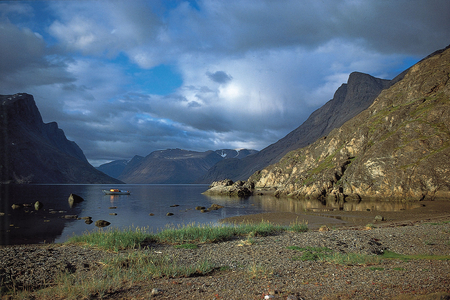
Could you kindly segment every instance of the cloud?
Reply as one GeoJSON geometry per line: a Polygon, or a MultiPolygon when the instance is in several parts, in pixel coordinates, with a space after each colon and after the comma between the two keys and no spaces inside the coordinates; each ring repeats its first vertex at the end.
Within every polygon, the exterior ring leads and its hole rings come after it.
{"type": "Polygon", "coordinates": [[[206,74],[209,78],[210,79],[215,82],[221,84],[225,84],[231,81],[232,80],[232,76],[223,71],[217,71],[213,73],[209,72],[206,73],[206,74]]]}
{"type": "Polygon", "coordinates": [[[315,110],[331,98],[338,87],[347,81],[348,75],[355,70],[383,78],[392,78],[413,63],[450,42],[450,2],[445,0],[349,1],[284,0],[280,1],[232,1],[206,0],[193,3],[189,1],[119,1],[61,1],[0,3],[0,88],[3,93],[29,92],[33,94],[45,122],[57,121],[68,137],[76,142],[91,161],[131,158],[135,154],[144,156],[155,150],[176,147],[200,151],[224,148],[263,148],[275,142],[300,125],[315,110]]]}

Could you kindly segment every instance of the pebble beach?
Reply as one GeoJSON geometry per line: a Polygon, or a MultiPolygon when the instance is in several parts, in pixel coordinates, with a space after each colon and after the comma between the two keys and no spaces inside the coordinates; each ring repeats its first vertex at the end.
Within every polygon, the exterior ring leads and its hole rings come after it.
{"type": "MultiPolygon", "coordinates": [[[[442,207],[450,204],[446,202],[443,206],[427,203],[415,212],[397,213],[395,218],[385,214],[387,220],[368,226],[354,223],[336,227],[322,226],[303,232],[282,232],[269,236],[237,237],[230,241],[208,244],[199,244],[197,249],[178,249],[166,244],[149,244],[133,251],[147,251],[157,255],[167,255],[178,263],[189,265],[206,259],[217,267],[210,273],[184,278],[158,278],[143,282],[124,283],[100,298],[105,299],[306,299],[450,299],[450,213],[442,207]],[[301,259],[302,249],[326,250],[334,254],[360,254],[367,258],[361,263],[346,263],[315,259],[301,259]],[[421,255],[422,259],[381,259],[386,250],[402,255],[421,255]]],[[[94,280],[101,273],[102,259],[117,255],[123,255],[126,251],[115,253],[72,244],[50,244],[46,245],[21,245],[0,247],[0,276],[3,285],[13,278],[17,286],[22,286],[29,290],[50,286],[59,270],[69,270],[76,276],[90,277],[94,280]]],[[[265,215],[265,220],[275,222],[277,217],[284,220],[296,217],[287,213],[284,218],[280,215],[265,215]]],[[[371,219],[370,212],[363,212],[364,222],[371,219]]],[[[10,299],[15,297],[4,292],[3,298],[10,299]]],[[[248,222],[250,217],[239,220],[248,222]]],[[[262,216],[253,216],[255,221],[262,216]]],[[[347,212],[326,212],[340,214],[347,212]]]]}

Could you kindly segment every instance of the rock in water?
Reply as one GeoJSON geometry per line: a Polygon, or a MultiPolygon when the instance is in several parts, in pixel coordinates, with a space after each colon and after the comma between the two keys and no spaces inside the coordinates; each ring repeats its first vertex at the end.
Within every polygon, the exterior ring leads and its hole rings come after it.
{"type": "Polygon", "coordinates": [[[68,197],[68,201],[71,208],[74,204],[79,203],[84,201],[85,200],[81,197],[75,194],[70,194],[69,199],[68,197]]]}
{"type": "Polygon", "coordinates": [[[43,206],[43,205],[40,201],[36,201],[34,205],[36,211],[37,210],[38,210],[42,208],[43,206]]]}
{"type": "Polygon", "coordinates": [[[105,227],[110,225],[111,223],[107,221],[103,220],[98,220],[95,222],[95,226],[100,227],[105,227]]]}

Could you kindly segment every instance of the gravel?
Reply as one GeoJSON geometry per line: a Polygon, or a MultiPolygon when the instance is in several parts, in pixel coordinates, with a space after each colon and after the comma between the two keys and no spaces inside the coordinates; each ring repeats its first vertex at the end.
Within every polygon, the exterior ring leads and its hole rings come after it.
{"type": "MultiPolygon", "coordinates": [[[[158,255],[168,255],[181,264],[190,264],[207,259],[217,267],[212,273],[189,278],[164,278],[124,285],[107,294],[106,299],[263,299],[367,299],[410,299],[419,294],[433,294],[425,299],[450,299],[450,260],[383,260],[372,265],[348,265],[319,261],[303,261],[296,258],[302,253],[287,247],[327,247],[335,253],[356,253],[376,256],[387,250],[404,254],[450,255],[450,223],[448,218],[431,223],[410,223],[403,226],[381,227],[367,230],[363,227],[343,228],[327,231],[311,231],[303,233],[282,232],[272,236],[247,238],[241,237],[231,241],[211,244],[200,244],[197,249],[175,249],[172,245],[151,244],[145,249],[130,251],[148,251],[158,255]]],[[[78,276],[97,276],[101,271],[101,260],[118,254],[75,245],[43,245],[13,246],[0,248],[0,279],[4,285],[13,282],[19,287],[31,290],[51,285],[56,275],[63,269],[78,276]]]]}

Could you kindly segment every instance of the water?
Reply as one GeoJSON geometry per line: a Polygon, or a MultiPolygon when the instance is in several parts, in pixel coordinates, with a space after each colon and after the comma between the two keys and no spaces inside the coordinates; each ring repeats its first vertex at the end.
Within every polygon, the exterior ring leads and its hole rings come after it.
{"type": "Polygon", "coordinates": [[[156,232],[168,225],[188,224],[194,222],[198,224],[217,224],[220,219],[228,217],[257,213],[277,211],[270,207],[265,207],[259,199],[235,199],[215,197],[210,197],[200,194],[208,189],[208,185],[120,185],[119,189],[131,191],[131,195],[109,196],[103,194],[102,189],[108,189],[112,186],[102,185],[0,185],[0,245],[64,242],[71,236],[83,234],[88,231],[96,230],[95,220],[107,220],[112,226],[123,229],[133,227],[148,227],[150,232],[156,232]],[[220,204],[226,207],[219,210],[203,213],[195,209],[196,206],[210,207],[214,203],[220,204]],[[71,193],[81,196],[85,201],[70,207],[67,199],[71,193]],[[65,219],[65,215],[91,216],[94,223],[86,224],[83,220],[65,219]],[[31,206],[13,210],[10,205],[15,204],[31,204],[31,206]],[[36,211],[33,204],[38,200],[44,204],[43,208],[36,211]],[[170,211],[173,215],[167,216],[170,211]]]}
{"type": "MultiPolygon", "coordinates": [[[[103,194],[102,189],[110,189],[111,185],[0,185],[0,245],[7,245],[63,242],[73,235],[80,235],[88,231],[98,230],[94,223],[98,220],[105,220],[111,223],[110,227],[125,229],[136,227],[144,227],[155,233],[169,225],[195,224],[218,224],[220,219],[229,217],[270,212],[294,212],[302,221],[302,215],[327,211],[345,211],[360,212],[369,210],[374,211],[399,211],[418,207],[417,203],[378,201],[366,201],[341,204],[334,202],[324,203],[313,200],[280,199],[270,196],[253,196],[246,199],[223,197],[213,197],[202,195],[209,185],[122,185],[117,188],[130,191],[131,195],[109,196],[103,194]],[[70,208],[67,199],[72,192],[80,196],[86,200],[70,208]],[[223,209],[202,213],[194,208],[197,206],[210,207],[213,203],[223,205],[223,209]],[[93,223],[88,225],[82,220],[63,218],[67,215],[76,215],[80,217],[92,217],[93,223]],[[38,200],[45,206],[36,212],[33,204],[38,200]],[[15,210],[11,208],[14,203],[31,205],[15,210]],[[166,213],[174,213],[168,217],[166,213]]],[[[340,219],[342,224],[356,222],[358,218],[354,220],[350,217],[322,216],[340,219]]],[[[314,222],[324,224],[324,218],[310,221],[307,226],[312,227],[314,222]]]]}

